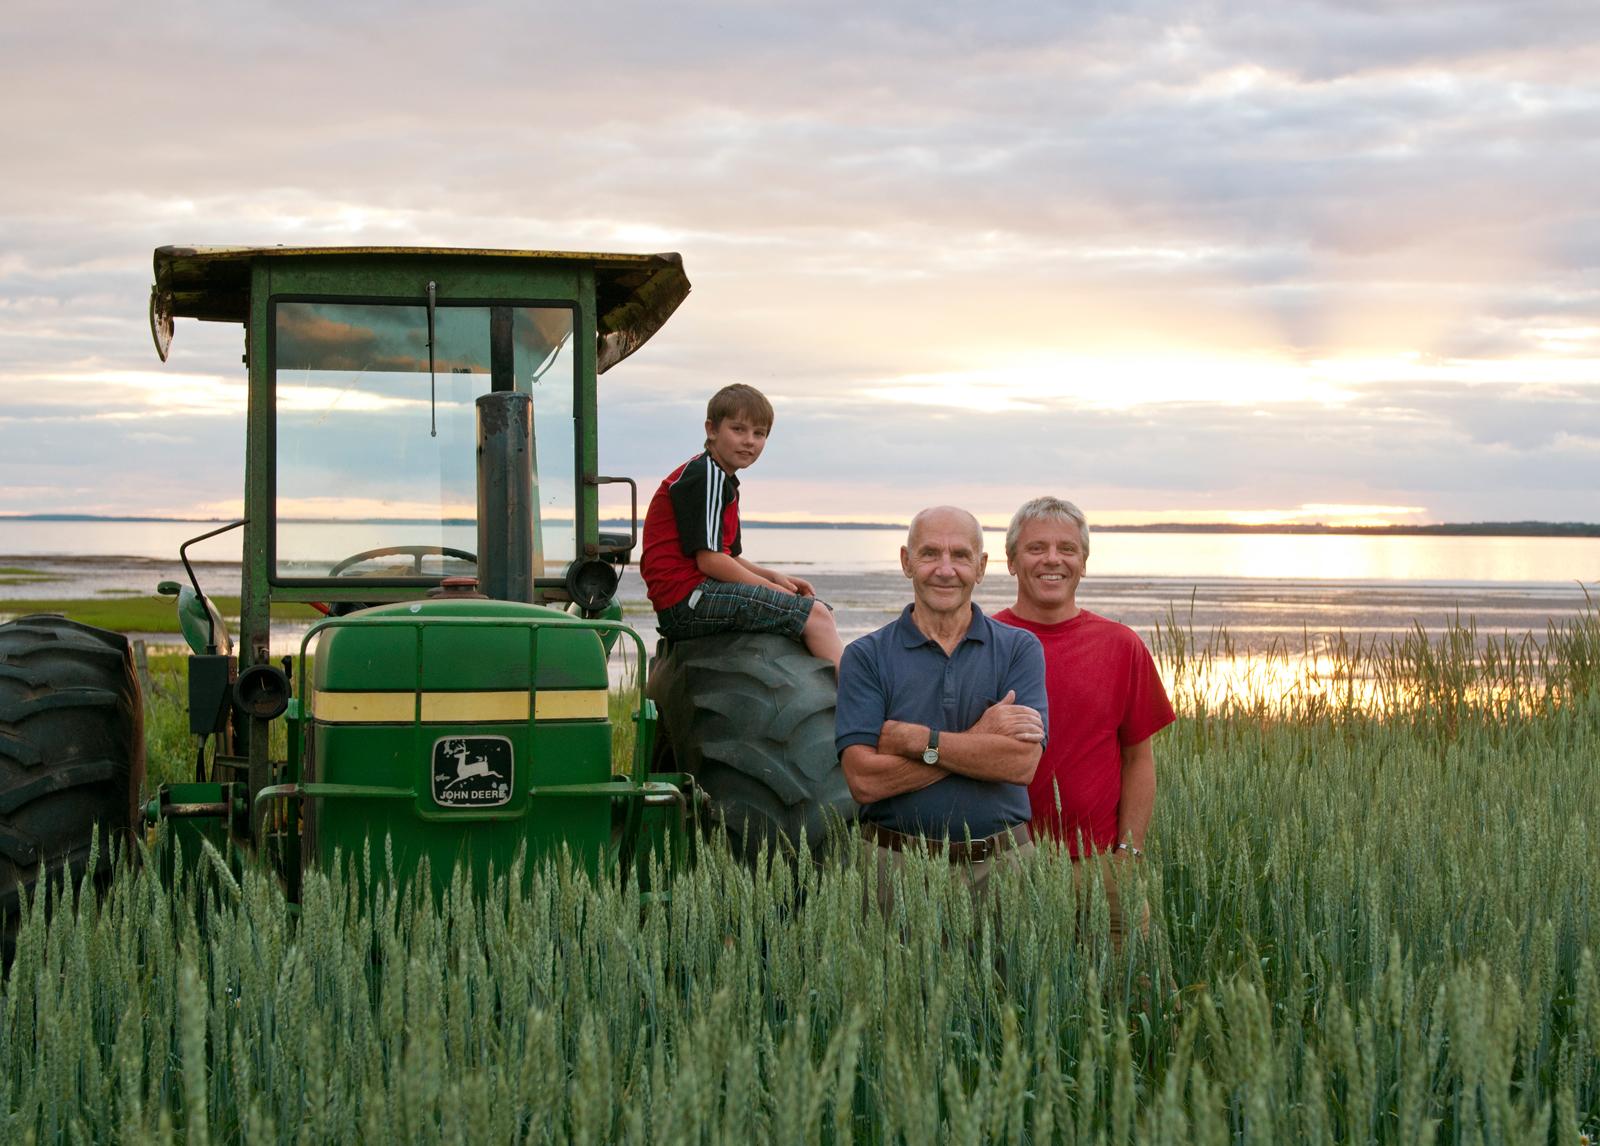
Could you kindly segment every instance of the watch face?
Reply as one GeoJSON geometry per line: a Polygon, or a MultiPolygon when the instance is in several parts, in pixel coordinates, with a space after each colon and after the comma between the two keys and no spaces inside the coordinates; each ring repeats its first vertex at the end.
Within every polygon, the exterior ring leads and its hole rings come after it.
{"type": "Polygon", "coordinates": [[[930,765],[938,763],[939,755],[937,748],[929,747],[924,752],[922,756],[923,762],[930,765]]]}

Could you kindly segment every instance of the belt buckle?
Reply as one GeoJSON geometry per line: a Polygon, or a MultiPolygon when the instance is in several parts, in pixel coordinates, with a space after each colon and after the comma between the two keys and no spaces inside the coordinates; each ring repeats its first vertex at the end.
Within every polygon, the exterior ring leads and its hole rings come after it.
{"type": "Polygon", "coordinates": [[[969,862],[986,862],[994,852],[994,842],[990,837],[977,840],[973,840],[966,845],[967,858],[969,862]]]}

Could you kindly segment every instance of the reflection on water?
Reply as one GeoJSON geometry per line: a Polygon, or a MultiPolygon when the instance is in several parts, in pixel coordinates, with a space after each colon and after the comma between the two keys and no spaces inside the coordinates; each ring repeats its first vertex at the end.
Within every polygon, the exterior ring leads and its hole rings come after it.
{"type": "MultiPolygon", "coordinates": [[[[1418,715],[1438,717],[1486,711],[1498,719],[1514,719],[1547,710],[1568,695],[1590,693],[1600,686],[1600,615],[1591,610],[1555,622],[1542,633],[1485,634],[1469,622],[1352,638],[1323,634],[1304,646],[1281,643],[1262,648],[1236,641],[1227,629],[1216,629],[1197,640],[1190,634],[1175,642],[1172,628],[1141,633],[1155,654],[1161,675],[1179,715],[1202,718],[1245,715],[1292,720],[1418,715]]],[[[637,650],[631,641],[621,641],[611,657],[613,687],[635,687],[639,669],[637,650]]],[[[298,655],[308,622],[273,623],[273,656],[298,655]]],[[[650,651],[656,646],[653,623],[638,615],[628,617],[650,651]]],[[[183,651],[174,635],[151,638],[157,651],[183,651]]]]}
{"type": "MultiPolygon", "coordinates": [[[[1324,582],[1571,583],[1600,580],[1600,538],[1560,538],[1125,533],[1094,532],[1090,582],[1106,577],[1177,578],[1193,583],[1218,579],[1309,580],[1324,582]]],[[[90,522],[0,521],[0,556],[63,555],[175,559],[179,543],[212,527],[200,522],[90,522]]],[[[764,565],[800,567],[819,574],[896,573],[903,531],[785,527],[746,529],[744,541],[747,554],[764,565]]],[[[417,537],[396,537],[396,526],[355,522],[307,527],[307,550],[291,556],[338,558],[361,550],[415,540],[474,550],[477,537],[472,527],[450,527],[417,537]]],[[[227,535],[197,547],[194,556],[203,560],[238,560],[241,537],[227,535]]],[[[1003,534],[990,530],[984,539],[991,556],[990,581],[1005,580],[1003,534]]],[[[571,555],[566,550],[549,554],[554,561],[571,555]]]]}
{"type": "Polygon", "coordinates": [[[1265,704],[1275,707],[1316,696],[1332,702],[1335,696],[1350,697],[1363,708],[1380,702],[1371,678],[1349,671],[1349,660],[1319,647],[1323,642],[1293,651],[1283,644],[1255,650],[1238,645],[1227,630],[1215,631],[1197,640],[1193,633],[1172,624],[1146,636],[1173,704],[1191,712],[1255,709],[1265,704]]]}
{"type": "Polygon", "coordinates": [[[1442,537],[1337,535],[1115,534],[1094,534],[1091,569],[1098,574],[1149,575],[1183,575],[1198,579],[1234,577],[1336,581],[1469,582],[1555,582],[1600,579],[1600,538],[1442,537]]]}
{"type": "Polygon", "coordinates": [[[1549,621],[1542,632],[1483,632],[1470,617],[1432,632],[1418,624],[1404,633],[1370,637],[1325,636],[1298,649],[1284,644],[1254,651],[1237,647],[1224,629],[1201,640],[1175,621],[1159,627],[1151,634],[1152,649],[1177,710],[1189,716],[1242,715],[1290,720],[1385,717],[1454,724],[1469,714],[1483,714],[1500,723],[1546,712],[1574,696],[1593,696],[1600,685],[1600,611],[1590,604],[1571,615],[1549,621]]]}
{"type": "MultiPolygon", "coordinates": [[[[1321,582],[1312,580],[1145,578],[1102,576],[1084,581],[1078,600],[1085,608],[1130,626],[1150,644],[1157,629],[1177,625],[1196,635],[1196,641],[1239,655],[1279,654],[1299,657],[1421,631],[1435,637],[1470,619],[1480,633],[1543,633],[1551,621],[1569,619],[1584,612],[1596,590],[1575,583],[1489,585],[1321,582]]],[[[910,598],[909,585],[899,573],[870,573],[851,576],[819,574],[814,578],[820,596],[833,605],[839,630],[847,642],[892,620],[910,598]]],[[[990,573],[973,597],[986,612],[994,613],[1014,603],[1016,587],[1009,575],[990,573]]],[[[632,571],[624,579],[620,593],[636,624],[654,621],[632,571]]]]}
{"type": "MultiPolygon", "coordinates": [[[[1240,578],[1335,581],[1470,582],[1516,583],[1594,581],[1600,578],[1600,538],[1133,533],[1093,532],[1090,577],[1174,577],[1197,581],[1240,578]]],[[[822,571],[898,571],[898,551],[905,538],[899,530],[840,530],[784,528],[747,530],[744,543],[756,561],[777,567],[800,564],[822,571]]],[[[984,538],[991,562],[990,577],[1005,578],[1003,533],[989,530],[984,538]]]]}
{"type": "Polygon", "coordinates": [[[1349,663],[1326,653],[1295,654],[1278,652],[1259,654],[1210,655],[1202,663],[1179,666],[1164,658],[1159,664],[1161,675],[1177,710],[1187,714],[1257,712],[1289,715],[1320,711],[1387,711],[1407,698],[1403,684],[1397,696],[1394,682],[1354,671],[1349,663]]]}
{"type": "MultiPolygon", "coordinates": [[[[1080,590],[1080,604],[1132,627],[1156,650],[1175,694],[1191,713],[1262,702],[1301,711],[1383,711],[1455,701],[1510,706],[1535,702],[1526,682],[1550,671],[1527,641],[1549,642],[1551,626],[1594,625],[1600,539],[1400,538],[1095,534],[1091,573],[1080,590]],[[1313,567],[1291,575],[1227,576],[1222,568],[1235,560],[1282,571],[1313,567]],[[1398,641],[1398,659],[1380,654],[1398,641]],[[1443,643],[1450,655],[1424,654],[1443,643]]],[[[25,611],[25,599],[91,597],[130,589],[149,593],[159,579],[183,576],[174,559],[178,541],[206,528],[200,523],[0,523],[0,564],[47,571],[48,576],[0,586],[0,596],[25,611]],[[147,558],[27,558],[28,552],[71,552],[67,540],[102,554],[122,541],[154,551],[147,558]]],[[[899,531],[751,530],[746,542],[756,558],[780,566],[812,558],[807,574],[830,605],[846,642],[892,621],[909,598],[909,586],[895,564],[899,531]]],[[[231,596],[239,592],[239,564],[224,560],[239,544],[230,535],[197,547],[200,579],[208,592],[231,596]]],[[[619,588],[627,618],[653,650],[654,620],[635,569],[628,569],[619,588]]],[[[974,599],[990,613],[1013,603],[1014,584],[997,556],[974,599]]],[[[273,654],[296,653],[307,623],[274,625],[273,654]]],[[[354,552],[370,539],[353,535],[346,542],[354,552]]],[[[618,678],[637,669],[618,661],[618,678]]]]}

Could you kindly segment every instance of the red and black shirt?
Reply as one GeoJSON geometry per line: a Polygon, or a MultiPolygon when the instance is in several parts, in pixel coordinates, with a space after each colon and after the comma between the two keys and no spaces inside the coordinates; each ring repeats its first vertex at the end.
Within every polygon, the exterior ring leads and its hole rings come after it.
{"type": "Polygon", "coordinates": [[[704,451],[669,474],[652,497],[645,520],[640,570],[653,608],[660,613],[688,597],[705,579],[694,558],[699,550],[711,550],[737,557],[742,553],[738,509],[738,478],[724,470],[704,451]]]}

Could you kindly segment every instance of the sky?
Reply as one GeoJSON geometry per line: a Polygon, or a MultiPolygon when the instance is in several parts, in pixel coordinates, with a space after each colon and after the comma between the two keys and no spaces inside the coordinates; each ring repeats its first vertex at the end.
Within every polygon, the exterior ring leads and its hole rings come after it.
{"type": "Polygon", "coordinates": [[[706,397],[732,380],[760,386],[778,409],[772,439],[741,494],[746,518],[904,521],[922,505],[952,501],[995,523],[1040,492],[1073,498],[1097,524],[1167,521],[1433,522],[1600,519],[1600,4],[1581,2],[880,3],[473,4],[180,2],[158,6],[10,2],[0,40],[8,177],[0,182],[0,513],[234,513],[244,486],[241,330],[180,319],[169,363],[157,361],[146,324],[151,252],[159,244],[386,244],[681,253],[694,291],[652,342],[601,378],[601,470],[652,485],[699,448],[706,397]]]}

